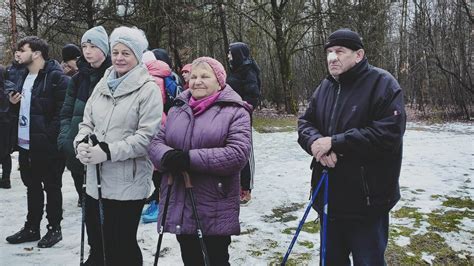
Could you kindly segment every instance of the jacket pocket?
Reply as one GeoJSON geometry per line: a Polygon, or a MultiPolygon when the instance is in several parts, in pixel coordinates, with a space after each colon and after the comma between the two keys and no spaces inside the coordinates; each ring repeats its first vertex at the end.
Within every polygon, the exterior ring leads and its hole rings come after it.
{"type": "Polygon", "coordinates": [[[221,177],[217,177],[216,180],[215,184],[217,192],[218,192],[218,196],[219,198],[223,198],[227,197],[228,191],[228,185],[226,181],[225,183],[225,179],[221,177]]]}
{"type": "Polygon", "coordinates": [[[370,200],[370,191],[367,180],[366,176],[366,172],[364,166],[361,166],[360,169],[360,173],[362,185],[363,191],[364,193],[364,197],[366,201],[366,205],[369,206],[371,205],[370,200]]]}
{"type": "Polygon", "coordinates": [[[135,163],[133,159],[129,159],[127,160],[122,162],[123,166],[123,174],[122,178],[124,182],[131,182],[134,180],[135,168],[136,168],[135,163]]]}

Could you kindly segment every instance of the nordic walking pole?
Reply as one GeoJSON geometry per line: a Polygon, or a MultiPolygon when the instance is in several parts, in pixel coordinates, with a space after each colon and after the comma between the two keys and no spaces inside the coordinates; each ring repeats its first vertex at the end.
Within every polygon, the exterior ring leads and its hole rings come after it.
{"type": "Polygon", "coordinates": [[[287,265],[286,264],[286,263],[294,245],[304,224],[306,219],[313,204],[316,198],[323,181],[328,179],[328,175],[327,170],[323,170],[322,176],[317,186],[317,187],[313,192],[311,199],[299,224],[294,236],[286,253],[281,264],[281,266],[287,265]]]}
{"type": "Polygon", "coordinates": [[[324,205],[323,210],[323,220],[322,227],[321,254],[321,264],[324,266],[326,265],[326,248],[327,244],[326,240],[327,236],[327,227],[328,207],[328,187],[329,183],[328,180],[327,173],[326,171],[326,176],[324,192],[324,196],[323,205],[324,205]]]}
{"type": "MultiPolygon", "coordinates": [[[[98,194],[99,212],[100,228],[101,232],[101,236],[103,253],[103,258],[104,266],[106,266],[107,265],[106,260],[105,239],[104,234],[104,212],[102,198],[101,184],[100,171],[100,167],[97,163],[96,168],[97,186],[98,190],[98,194]]],[[[97,138],[94,134],[90,135],[90,136],[93,146],[98,145],[99,142],[97,138]]]]}
{"type": "MultiPolygon", "coordinates": [[[[86,205],[85,202],[87,173],[87,167],[88,166],[84,165],[83,182],[82,186],[81,205],[82,209],[81,230],[81,237],[80,258],[80,266],[84,266],[84,248],[85,228],[85,209],[86,205]]],[[[84,139],[86,143],[87,142],[89,141],[89,136],[87,135],[84,139]]]]}
{"type": "Polygon", "coordinates": [[[194,216],[195,216],[196,223],[197,229],[197,233],[200,244],[204,262],[205,266],[210,266],[210,263],[209,258],[205,244],[203,239],[202,228],[198,215],[196,206],[195,201],[195,196],[193,192],[192,187],[191,181],[188,173],[186,172],[182,172],[185,184],[186,191],[187,191],[191,201],[194,216]]]}
{"type": "Polygon", "coordinates": [[[154,266],[157,266],[158,263],[160,250],[164,232],[164,228],[166,220],[169,203],[171,193],[171,189],[173,184],[173,176],[170,174],[168,177],[168,186],[166,198],[163,213],[159,231],[159,237],[157,245],[157,247],[155,255],[154,266]]]}

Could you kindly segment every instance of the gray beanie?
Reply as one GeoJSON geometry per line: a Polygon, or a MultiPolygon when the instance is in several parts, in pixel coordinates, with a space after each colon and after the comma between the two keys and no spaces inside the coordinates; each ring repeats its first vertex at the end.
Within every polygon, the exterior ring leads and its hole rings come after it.
{"type": "Polygon", "coordinates": [[[81,44],[84,43],[90,43],[96,46],[100,49],[101,49],[106,57],[109,53],[109,39],[106,31],[103,26],[96,26],[86,31],[83,35],[81,40],[81,44]]]}
{"type": "Polygon", "coordinates": [[[113,30],[110,36],[110,45],[112,49],[116,44],[121,43],[125,45],[132,50],[139,63],[141,63],[143,54],[148,48],[148,42],[146,38],[145,33],[141,30],[135,27],[128,27],[122,26],[113,30]]]}

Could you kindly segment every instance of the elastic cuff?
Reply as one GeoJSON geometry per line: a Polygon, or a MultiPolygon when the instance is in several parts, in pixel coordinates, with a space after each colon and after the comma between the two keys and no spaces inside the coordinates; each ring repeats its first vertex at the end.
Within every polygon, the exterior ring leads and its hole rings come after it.
{"type": "Polygon", "coordinates": [[[99,142],[99,145],[102,150],[107,154],[107,160],[111,160],[111,155],[110,150],[107,143],[103,142],[99,142]]]}
{"type": "Polygon", "coordinates": [[[338,154],[343,153],[342,148],[344,147],[342,147],[345,141],[345,137],[344,133],[339,133],[341,134],[334,135],[332,136],[331,141],[331,149],[338,154]]]}

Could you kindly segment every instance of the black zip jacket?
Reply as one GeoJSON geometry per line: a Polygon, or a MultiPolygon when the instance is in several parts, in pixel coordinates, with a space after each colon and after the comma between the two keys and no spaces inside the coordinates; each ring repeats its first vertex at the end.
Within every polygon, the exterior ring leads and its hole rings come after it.
{"type": "MultiPolygon", "coordinates": [[[[399,183],[399,178],[402,156],[402,142],[406,121],[402,91],[398,83],[392,75],[386,71],[369,65],[366,57],[348,71],[340,75],[339,82],[330,76],[323,80],[312,96],[307,110],[298,120],[298,142],[303,149],[311,155],[311,144],[320,137],[332,136],[332,150],[337,154],[338,160],[335,168],[329,169],[329,216],[343,218],[363,218],[373,214],[388,212],[400,200],[399,183]]],[[[323,169],[322,165],[313,159],[311,166],[312,170],[312,188],[316,185],[320,178],[323,169]]],[[[323,194],[321,191],[315,204],[316,210],[321,211],[323,194]]]]}
{"type": "MultiPolygon", "coordinates": [[[[47,60],[43,69],[40,70],[34,82],[32,90],[30,112],[30,153],[39,153],[43,156],[50,156],[54,157],[58,154],[57,143],[57,139],[59,132],[60,125],[59,116],[63,103],[68,82],[70,77],[66,76],[63,71],[58,62],[54,60],[47,60]]],[[[17,118],[19,113],[20,103],[11,106],[11,111],[17,118]]],[[[24,81],[29,72],[27,70],[23,75],[18,84],[18,88],[22,90],[24,81]]],[[[17,123],[14,138],[16,144],[17,142],[17,132],[18,126],[17,123]]]]}
{"type": "Polygon", "coordinates": [[[258,67],[252,59],[248,60],[248,64],[244,64],[236,68],[231,70],[227,77],[226,83],[228,83],[232,88],[235,91],[241,96],[243,100],[252,105],[255,110],[259,102],[261,94],[260,91],[260,71],[258,67]]]}

